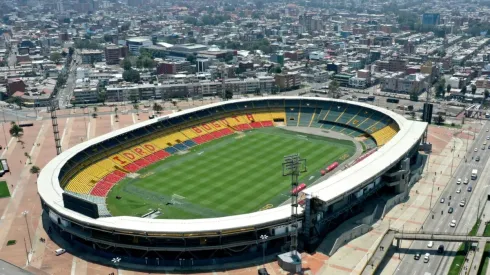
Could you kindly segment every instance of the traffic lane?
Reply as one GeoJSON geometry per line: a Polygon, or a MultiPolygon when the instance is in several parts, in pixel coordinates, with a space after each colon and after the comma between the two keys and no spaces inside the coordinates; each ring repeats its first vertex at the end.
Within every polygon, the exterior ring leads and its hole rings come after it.
{"type": "MultiPolygon", "coordinates": [[[[464,179],[464,176],[470,173],[472,168],[471,164],[465,163],[461,163],[456,169],[454,176],[450,181],[443,192],[443,195],[437,199],[437,201],[433,208],[434,216],[434,221],[432,218],[430,212],[428,219],[424,224],[424,231],[433,231],[437,228],[443,229],[443,232],[450,233],[456,232],[462,226],[460,226],[465,210],[456,210],[451,214],[440,214],[440,212],[445,206],[446,200],[443,207],[440,202],[440,198],[444,197],[448,198],[451,194],[451,200],[461,200],[465,194],[462,187],[462,191],[459,195],[455,191],[461,187],[455,183],[458,177],[464,179]],[[449,223],[453,219],[457,220],[457,224],[455,228],[450,227],[449,223]],[[439,213],[439,218],[436,214],[439,213]]],[[[412,271],[418,274],[423,274],[424,270],[437,271],[439,264],[444,258],[444,256],[439,256],[437,257],[433,257],[432,264],[425,266],[418,266],[414,268],[410,263],[409,257],[405,257],[400,264],[397,274],[411,274],[412,271]]],[[[428,242],[414,241],[409,249],[419,250],[423,249],[427,244],[428,242]]],[[[479,132],[475,140],[475,144],[482,141],[484,138],[483,132],[479,132]]],[[[488,160],[488,154],[485,154],[481,161],[483,164],[488,160]]],[[[435,242],[434,245],[436,250],[440,243],[435,242]]],[[[450,243],[444,244],[446,248],[450,246],[450,243]]],[[[467,203],[470,201],[471,196],[468,196],[467,203]]],[[[470,211],[473,212],[473,208],[470,204],[470,211]]],[[[477,178],[477,184],[479,178],[477,178]]],[[[455,202],[452,203],[454,206],[455,202]]],[[[453,249],[454,246],[450,248],[453,249]]]]}

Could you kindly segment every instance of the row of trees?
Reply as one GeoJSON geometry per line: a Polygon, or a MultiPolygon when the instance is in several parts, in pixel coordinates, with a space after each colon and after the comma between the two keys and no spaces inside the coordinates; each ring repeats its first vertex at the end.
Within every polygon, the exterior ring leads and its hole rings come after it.
{"type": "MultiPolygon", "coordinates": [[[[441,96],[443,99],[446,95],[447,92],[449,94],[452,88],[450,84],[446,84],[445,78],[441,78],[437,83],[435,88],[436,92],[436,97],[441,98],[441,96]]],[[[473,83],[471,86],[471,90],[470,91],[472,95],[476,94],[477,88],[473,83]]],[[[467,92],[468,94],[468,89],[466,85],[462,87],[461,92],[464,96],[467,92]]],[[[484,91],[484,97],[485,99],[489,97],[490,96],[490,92],[486,89],[484,91]]]]}
{"type": "MultiPolygon", "coordinates": [[[[24,143],[21,139],[24,133],[24,132],[23,128],[18,125],[14,122],[11,122],[11,127],[9,131],[10,135],[18,140],[16,141],[22,144],[22,148],[26,148],[24,147],[24,143]]],[[[32,166],[30,169],[30,173],[38,175],[40,171],[40,168],[36,166],[32,166]]],[[[32,159],[29,153],[25,152],[24,155],[29,161],[28,165],[29,164],[32,164],[32,159]]]]}

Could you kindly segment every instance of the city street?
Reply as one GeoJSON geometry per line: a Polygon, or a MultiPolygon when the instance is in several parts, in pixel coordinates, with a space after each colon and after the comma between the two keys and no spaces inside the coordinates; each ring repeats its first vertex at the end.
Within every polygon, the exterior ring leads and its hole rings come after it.
{"type": "MultiPolygon", "coordinates": [[[[467,146],[467,162],[462,161],[460,165],[454,171],[450,181],[440,197],[434,197],[432,200],[432,210],[423,226],[423,231],[431,232],[458,233],[468,233],[476,222],[478,211],[482,211],[485,201],[487,185],[485,184],[490,176],[489,169],[484,169],[490,162],[488,162],[490,154],[487,143],[482,151],[483,145],[490,133],[485,131],[490,127],[490,124],[485,121],[482,126],[483,128],[474,140],[470,140],[470,144],[463,144],[465,150],[467,146]],[[471,180],[471,172],[474,168],[478,170],[478,176],[476,180],[471,180]],[[456,220],[456,227],[450,227],[451,220],[456,220]],[[459,205],[462,200],[466,200],[464,208],[459,205]],[[451,206],[455,212],[449,214],[448,211],[451,206]],[[477,156],[481,157],[480,161],[474,161],[477,156]],[[467,190],[470,186],[474,189],[470,192],[467,190]],[[470,183],[464,184],[466,177],[470,183]],[[457,179],[461,179],[461,184],[457,184],[457,179]],[[444,202],[440,201],[444,198],[444,202]]],[[[453,257],[449,256],[450,251],[456,251],[460,245],[456,243],[452,243],[434,242],[432,248],[428,248],[428,242],[414,241],[394,274],[423,274],[427,272],[431,274],[446,274],[453,257]],[[446,252],[441,255],[436,253],[440,244],[444,245],[446,252]],[[430,261],[427,263],[423,263],[423,258],[425,253],[430,253],[430,261]],[[412,257],[416,252],[421,254],[421,260],[416,260],[412,257]]],[[[428,180],[431,180],[439,175],[426,175],[428,180]]],[[[432,188],[438,188],[436,185],[432,188]]]]}

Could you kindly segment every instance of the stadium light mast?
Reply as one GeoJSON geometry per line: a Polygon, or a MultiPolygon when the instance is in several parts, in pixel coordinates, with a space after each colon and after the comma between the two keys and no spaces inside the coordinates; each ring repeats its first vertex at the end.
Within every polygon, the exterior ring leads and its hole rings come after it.
{"type": "Polygon", "coordinates": [[[61,143],[61,139],[60,139],[58,126],[56,110],[58,103],[55,98],[50,101],[49,109],[51,116],[53,131],[57,155],[61,154],[62,150],[61,143]]]}
{"type": "Polygon", "coordinates": [[[298,192],[294,192],[298,187],[298,182],[300,173],[306,172],[306,159],[302,159],[299,154],[292,154],[284,157],[284,161],[282,165],[283,172],[283,176],[291,176],[291,190],[290,194],[291,198],[291,218],[290,216],[291,224],[290,236],[291,242],[290,249],[290,253],[295,255],[298,247],[298,192]]]}

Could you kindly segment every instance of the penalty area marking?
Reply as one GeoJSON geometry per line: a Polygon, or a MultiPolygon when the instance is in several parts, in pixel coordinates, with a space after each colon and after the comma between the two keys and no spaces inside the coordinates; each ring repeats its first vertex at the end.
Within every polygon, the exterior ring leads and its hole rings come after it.
{"type": "Polygon", "coordinates": [[[198,152],[197,155],[201,156],[204,152],[205,151],[200,151],[202,152],[198,152]]]}

